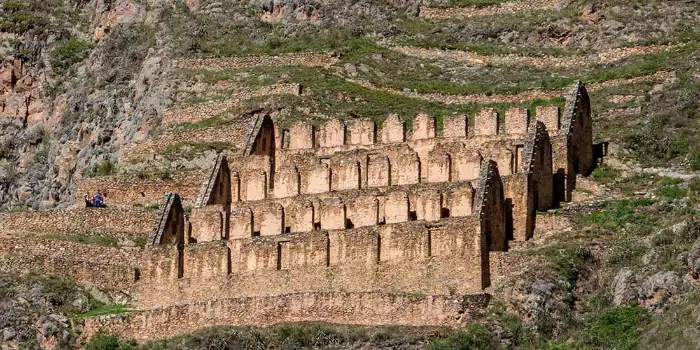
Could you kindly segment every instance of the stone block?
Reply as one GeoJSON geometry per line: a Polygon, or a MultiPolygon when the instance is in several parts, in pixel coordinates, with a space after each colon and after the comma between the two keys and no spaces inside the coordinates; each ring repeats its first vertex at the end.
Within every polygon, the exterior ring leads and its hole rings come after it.
{"type": "Polygon", "coordinates": [[[416,117],[413,122],[413,127],[412,140],[418,140],[435,138],[436,130],[436,124],[435,119],[423,113],[419,113],[416,117]]]}
{"type": "Polygon", "coordinates": [[[306,170],[306,180],[305,193],[310,194],[314,194],[325,193],[330,192],[331,188],[331,176],[330,167],[326,164],[320,163],[306,170]]]}
{"type": "Polygon", "coordinates": [[[314,129],[312,125],[303,123],[296,123],[290,127],[289,134],[290,139],[289,144],[289,149],[310,149],[314,147],[314,129]]]}
{"type": "Polygon", "coordinates": [[[443,117],[443,137],[448,138],[466,138],[468,134],[468,118],[464,115],[450,115],[443,117]]]}
{"type": "Polygon", "coordinates": [[[295,200],[285,208],[285,223],[286,227],[284,231],[288,231],[292,233],[305,232],[313,231],[314,227],[314,220],[315,210],[312,202],[307,200],[295,200]]]}
{"type": "Polygon", "coordinates": [[[529,110],[524,108],[511,108],[506,111],[505,116],[505,134],[527,134],[530,120],[529,110]]]}
{"type": "Polygon", "coordinates": [[[353,119],[348,122],[349,140],[349,145],[370,145],[375,143],[375,139],[376,125],[371,119],[362,118],[360,119],[353,119]]]}
{"type": "Polygon", "coordinates": [[[350,227],[355,228],[370,226],[375,226],[379,221],[379,200],[374,196],[361,196],[349,200],[346,206],[346,213],[348,222],[351,223],[350,227]]]}
{"type": "Polygon", "coordinates": [[[298,169],[295,167],[286,167],[279,169],[275,175],[275,183],[274,194],[275,198],[282,198],[295,196],[300,194],[300,177],[298,169]]]}
{"type": "Polygon", "coordinates": [[[436,151],[438,152],[431,152],[428,157],[427,172],[427,181],[431,183],[447,182],[451,181],[451,158],[449,154],[444,152],[436,151]]]}
{"type": "Polygon", "coordinates": [[[409,198],[406,192],[400,191],[396,191],[388,194],[386,199],[384,215],[386,224],[405,222],[407,222],[409,218],[409,198]]]}
{"type": "Polygon", "coordinates": [[[267,175],[265,171],[255,170],[257,171],[252,171],[247,174],[242,182],[246,183],[245,184],[246,190],[246,200],[248,201],[261,200],[267,198],[267,191],[266,187],[267,183],[267,175]]]}
{"type": "Polygon", "coordinates": [[[474,136],[489,136],[498,134],[498,115],[497,111],[491,108],[485,108],[480,111],[476,116],[474,128],[474,136]]]}
{"type": "Polygon", "coordinates": [[[391,185],[402,185],[415,184],[420,182],[420,160],[416,152],[411,152],[407,153],[405,152],[395,154],[391,154],[390,156],[391,168],[390,166],[391,174],[391,185]]]}
{"type": "Polygon", "coordinates": [[[381,142],[385,144],[396,143],[400,143],[405,142],[406,138],[406,133],[405,122],[400,119],[396,114],[391,115],[383,122],[381,130],[381,142]]]}
{"type": "Polygon", "coordinates": [[[326,230],[344,230],[346,227],[346,210],[344,202],[339,198],[326,198],[321,202],[320,217],[321,229],[326,230]]]}
{"type": "Polygon", "coordinates": [[[462,217],[472,215],[473,209],[473,205],[474,191],[472,187],[467,183],[464,186],[457,188],[451,190],[448,194],[447,205],[450,211],[450,217],[462,217]]]}
{"type": "Polygon", "coordinates": [[[442,196],[439,190],[431,189],[425,189],[420,191],[419,191],[414,194],[416,211],[416,216],[418,220],[432,221],[436,221],[440,220],[442,213],[442,196]]]}
{"type": "Polygon", "coordinates": [[[245,206],[243,207],[239,207],[232,209],[231,218],[230,239],[240,239],[251,238],[253,235],[253,213],[250,207],[245,206]]]}
{"type": "Polygon", "coordinates": [[[260,236],[267,236],[278,235],[284,233],[285,227],[285,221],[284,208],[278,203],[274,203],[273,205],[267,206],[258,214],[255,216],[260,218],[261,221],[260,226],[260,236]]]}
{"type": "Polygon", "coordinates": [[[333,118],[329,120],[321,126],[319,134],[319,147],[334,147],[343,146],[345,143],[345,124],[341,120],[333,118]]]}
{"type": "Polygon", "coordinates": [[[360,174],[360,163],[353,159],[341,159],[332,167],[332,190],[337,191],[342,191],[346,190],[359,189],[361,181],[360,174]]]}
{"type": "Polygon", "coordinates": [[[550,135],[556,134],[560,128],[560,110],[558,106],[537,106],[536,109],[536,120],[545,123],[546,128],[550,135]]]}
{"type": "Polygon", "coordinates": [[[367,170],[367,183],[368,187],[385,187],[390,185],[390,172],[391,168],[389,159],[387,156],[379,155],[368,155],[367,170]]]}

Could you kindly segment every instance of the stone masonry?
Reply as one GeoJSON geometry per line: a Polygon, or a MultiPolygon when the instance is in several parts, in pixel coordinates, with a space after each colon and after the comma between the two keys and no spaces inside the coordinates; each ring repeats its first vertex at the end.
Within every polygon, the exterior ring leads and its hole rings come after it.
{"type": "MultiPolygon", "coordinates": [[[[537,224],[536,211],[550,209],[569,199],[577,174],[587,174],[592,166],[590,102],[584,84],[576,83],[562,112],[558,107],[539,107],[533,117],[526,109],[509,109],[502,120],[494,109],[480,111],[473,126],[464,115],[445,116],[442,128],[431,115],[419,114],[409,129],[401,118],[393,114],[379,126],[366,119],[347,120],[331,119],[319,126],[300,123],[282,127],[266,115],[249,121],[234,141],[236,153],[220,154],[210,170],[200,175],[199,193],[190,179],[173,186],[162,205],[145,249],[130,268],[116,268],[111,272],[131,293],[136,310],[125,316],[99,316],[84,321],[87,337],[101,329],[121,336],[149,339],[175,335],[212,325],[262,325],[280,322],[321,321],[355,324],[460,325],[469,321],[471,312],[488,304],[488,291],[509,264],[508,246],[532,238],[537,224]],[[190,213],[182,206],[186,199],[195,203],[190,213]]],[[[139,204],[137,185],[111,187],[108,196],[123,205],[139,204]]],[[[165,184],[152,183],[150,191],[166,190],[165,184]]],[[[118,262],[99,262],[107,269],[118,262]]],[[[78,188],[94,188],[86,183],[78,188]]]]}

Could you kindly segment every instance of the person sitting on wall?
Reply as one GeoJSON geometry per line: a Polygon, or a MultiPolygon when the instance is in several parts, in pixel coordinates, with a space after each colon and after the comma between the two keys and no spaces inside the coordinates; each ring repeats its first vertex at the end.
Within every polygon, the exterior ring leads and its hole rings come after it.
{"type": "Polygon", "coordinates": [[[101,193],[100,192],[96,192],[96,193],[93,200],[93,207],[97,207],[99,208],[104,207],[106,206],[103,201],[103,197],[101,193]]]}
{"type": "Polygon", "coordinates": [[[90,197],[88,193],[87,192],[84,196],[85,206],[88,207],[93,207],[93,202],[94,204],[93,198],[90,197]]]}

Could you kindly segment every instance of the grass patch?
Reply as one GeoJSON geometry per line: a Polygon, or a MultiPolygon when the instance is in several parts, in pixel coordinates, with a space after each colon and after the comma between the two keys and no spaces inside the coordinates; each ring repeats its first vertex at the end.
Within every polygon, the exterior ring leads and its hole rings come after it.
{"type": "Polygon", "coordinates": [[[621,171],[617,169],[605,165],[595,168],[590,176],[594,180],[606,184],[610,184],[615,182],[620,179],[621,175],[621,171]]]}
{"type": "Polygon", "coordinates": [[[628,200],[612,201],[604,203],[603,208],[593,213],[574,218],[574,221],[583,226],[602,231],[612,230],[629,223],[644,223],[649,216],[638,210],[638,208],[651,206],[655,201],[648,199],[638,199],[636,200],[628,200]]]}
{"type": "Polygon", "coordinates": [[[76,39],[74,38],[60,43],[54,50],[51,55],[51,59],[52,67],[58,71],[63,72],[69,69],[74,65],[85,59],[88,55],[93,46],[90,42],[80,39],[76,39]]]}
{"type": "Polygon", "coordinates": [[[682,182],[680,179],[672,178],[663,178],[660,182],[658,187],[655,191],[656,195],[664,198],[671,199],[679,199],[683,198],[687,196],[687,190],[682,187],[682,182]]]}
{"type": "Polygon", "coordinates": [[[85,344],[85,350],[132,350],[138,348],[138,343],[134,340],[120,340],[117,336],[111,335],[99,330],[87,344],[85,344]]]}
{"type": "Polygon", "coordinates": [[[648,312],[644,309],[638,306],[630,306],[611,310],[602,314],[590,325],[584,331],[584,344],[597,348],[620,349],[637,349],[639,345],[639,338],[642,328],[649,317],[648,312]]]}
{"type": "Polygon", "coordinates": [[[94,165],[91,167],[86,169],[85,176],[90,177],[100,177],[104,176],[113,175],[116,171],[116,166],[110,160],[106,160],[94,165]]]}
{"type": "Polygon", "coordinates": [[[181,131],[185,131],[198,129],[210,127],[220,126],[229,124],[233,121],[223,119],[219,116],[216,116],[208,118],[195,122],[190,122],[179,124],[173,127],[175,129],[181,131]]]}
{"type": "Polygon", "coordinates": [[[117,246],[119,241],[115,238],[110,236],[94,235],[70,235],[54,234],[50,234],[42,237],[55,240],[67,241],[85,244],[93,244],[105,246],[117,246]]]}
{"type": "Polygon", "coordinates": [[[499,342],[487,328],[482,325],[472,324],[464,329],[454,333],[443,339],[434,340],[427,344],[426,349],[429,350],[462,350],[495,349],[499,348],[500,346],[499,342]]]}

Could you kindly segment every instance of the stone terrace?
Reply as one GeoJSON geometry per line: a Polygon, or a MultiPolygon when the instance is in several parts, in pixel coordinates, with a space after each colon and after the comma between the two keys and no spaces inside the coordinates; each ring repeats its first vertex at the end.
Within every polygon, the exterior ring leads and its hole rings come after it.
{"type": "Polygon", "coordinates": [[[146,237],[152,228],[152,223],[156,217],[156,211],[139,208],[113,208],[84,208],[73,210],[55,210],[44,212],[14,212],[0,215],[0,234],[4,236],[20,237],[28,234],[41,235],[50,234],[92,236],[98,235],[113,237],[120,241],[125,240],[132,240],[138,237],[146,237]]]}
{"type": "Polygon", "coordinates": [[[76,206],[83,206],[83,197],[86,193],[92,194],[98,191],[102,193],[108,206],[140,206],[145,207],[160,203],[164,195],[170,192],[176,192],[181,193],[184,200],[187,204],[193,204],[198,193],[198,189],[204,175],[203,171],[196,170],[171,174],[167,178],[163,178],[156,174],[152,174],[145,178],[134,175],[118,175],[83,179],[79,181],[76,193],[76,206]]]}

